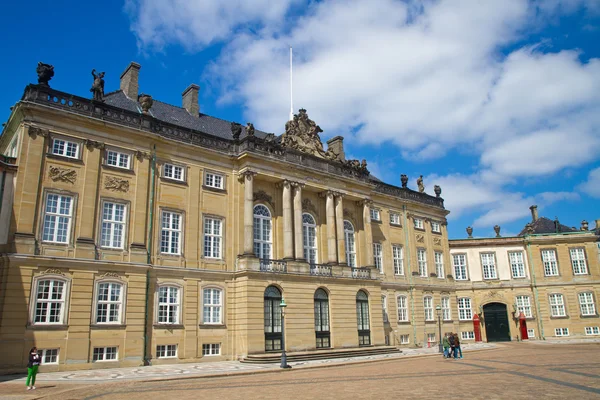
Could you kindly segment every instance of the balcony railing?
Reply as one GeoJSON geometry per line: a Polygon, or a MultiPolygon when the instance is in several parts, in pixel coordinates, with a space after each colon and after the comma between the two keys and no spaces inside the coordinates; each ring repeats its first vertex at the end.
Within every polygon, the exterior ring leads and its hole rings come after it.
{"type": "Polygon", "coordinates": [[[260,271],[264,272],[287,273],[287,262],[282,260],[264,259],[260,259],[260,271]]]}
{"type": "Polygon", "coordinates": [[[370,270],[369,268],[365,268],[351,267],[352,275],[353,278],[360,279],[371,279],[370,270]]]}
{"type": "Polygon", "coordinates": [[[332,267],[331,265],[321,264],[310,264],[310,273],[311,275],[322,276],[333,276],[333,272],[332,267]]]}

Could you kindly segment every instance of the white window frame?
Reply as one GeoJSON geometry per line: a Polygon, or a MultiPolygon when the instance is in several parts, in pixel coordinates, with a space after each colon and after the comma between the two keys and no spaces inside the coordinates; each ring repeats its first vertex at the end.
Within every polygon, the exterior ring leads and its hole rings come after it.
{"type": "Polygon", "coordinates": [[[390,212],[390,224],[393,225],[397,226],[401,226],[401,215],[398,213],[394,212],[390,212]]]}
{"type": "Polygon", "coordinates": [[[451,302],[450,297],[442,297],[441,299],[442,315],[442,320],[445,321],[450,321],[452,320],[451,307],[451,302]]]}
{"type": "Polygon", "coordinates": [[[376,208],[371,207],[370,210],[370,217],[372,221],[376,221],[379,222],[381,221],[380,210],[376,208]]]}
{"type": "Polygon", "coordinates": [[[205,325],[223,325],[223,297],[224,293],[223,289],[216,287],[207,287],[202,289],[203,323],[205,325]]]}
{"type": "Polygon", "coordinates": [[[588,271],[585,252],[585,248],[570,248],[569,250],[570,254],[571,262],[574,275],[587,275],[588,271]]]}
{"type": "Polygon", "coordinates": [[[556,254],[556,249],[541,249],[541,255],[544,268],[544,276],[559,276],[558,264],[556,254]]]}
{"type": "Polygon", "coordinates": [[[381,243],[373,243],[373,252],[374,264],[378,270],[380,274],[384,274],[383,266],[383,262],[382,247],[381,243]]]}
{"type": "Polygon", "coordinates": [[[169,345],[157,345],[156,348],[156,358],[158,359],[171,358],[177,358],[178,349],[178,345],[176,344],[173,344],[169,345]]]}
{"type": "Polygon", "coordinates": [[[585,327],[585,335],[590,336],[595,335],[593,336],[600,335],[600,327],[598,326],[592,326],[588,327],[585,327]]]}
{"type": "Polygon", "coordinates": [[[177,255],[181,255],[181,247],[183,239],[183,214],[179,212],[163,210],[161,213],[161,226],[160,247],[160,251],[162,254],[177,255]]]}
{"type": "Polygon", "coordinates": [[[522,312],[526,318],[531,318],[533,317],[531,304],[531,300],[530,296],[526,295],[519,295],[515,297],[515,303],[517,307],[517,311],[520,313],[522,312]]]}
{"type": "Polygon", "coordinates": [[[46,195],[46,199],[43,210],[44,214],[42,229],[42,241],[48,243],[53,243],[66,244],[70,243],[72,226],[75,197],[70,195],[60,194],[52,192],[48,192],[46,195]],[[59,230],[62,231],[61,226],[63,226],[66,222],[66,235],[64,240],[59,240],[64,236],[59,236],[59,230]],[[56,200],[56,211],[48,211],[49,207],[49,202],[54,199],[56,200]],[[64,206],[68,200],[68,213],[65,213],[64,206]]]}
{"type": "Polygon", "coordinates": [[[436,343],[436,334],[434,333],[427,333],[427,343],[430,345],[436,343]]]}
{"type": "Polygon", "coordinates": [[[444,269],[444,265],[443,252],[434,251],[434,259],[436,270],[437,277],[441,279],[444,279],[445,270],[444,269]]]}
{"type": "Polygon", "coordinates": [[[97,281],[96,284],[95,303],[94,307],[95,313],[94,318],[95,324],[102,325],[116,325],[124,323],[122,319],[124,314],[123,311],[124,306],[125,286],[122,282],[110,281],[102,280],[104,281],[97,281]],[[105,285],[108,287],[108,295],[106,300],[100,300],[101,290],[101,286],[105,285]],[[99,321],[100,315],[100,306],[102,305],[106,306],[105,321],[99,321]],[[119,295],[117,300],[112,299],[113,289],[113,288],[119,287],[119,295]],[[116,309],[116,320],[111,320],[111,311],[116,309]]]}
{"type": "Polygon", "coordinates": [[[418,268],[419,276],[422,277],[427,277],[428,275],[427,260],[427,252],[425,248],[417,248],[417,254],[418,268]]]}
{"type": "Polygon", "coordinates": [[[431,296],[426,296],[423,298],[424,316],[425,321],[435,321],[434,314],[433,297],[431,296]]]}
{"type": "Polygon", "coordinates": [[[551,313],[551,317],[566,317],[566,309],[564,301],[564,296],[558,293],[554,293],[549,295],[549,301],[551,313]]]}
{"type": "Polygon", "coordinates": [[[344,220],[344,237],[345,243],[346,257],[347,263],[349,267],[357,267],[356,259],[357,253],[356,255],[355,238],[355,230],[353,225],[349,220],[344,220]]]}
{"type": "Polygon", "coordinates": [[[41,358],[41,364],[44,365],[55,365],[59,364],[60,349],[58,348],[51,348],[49,349],[38,349],[38,353],[40,354],[41,358]],[[54,362],[51,358],[55,358],[54,362]],[[50,361],[47,361],[49,357],[50,361]]]}
{"type": "MultiPolygon", "coordinates": [[[[36,277],[33,282],[33,291],[31,314],[31,325],[63,325],[66,323],[69,287],[70,282],[66,279],[53,276],[43,276],[36,277]],[[49,282],[48,287],[48,298],[39,298],[40,294],[40,284],[43,282],[49,282]],[[58,318],[51,318],[55,320],[51,322],[50,311],[52,310],[53,304],[59,304],[58,311],[58,318]],[[57,286],[61,286],[60,293],[60,298],[52,299],[54,290],[57,286]],[[45,317],[39,321],[36,321],[38,315],[37,311],[45,308],[45,317]],[[38,304],[44,304],[44,306],[38,308],[38,304]]],[[[42,317],[42,313],[40,313],[40,317],[42,317]]]]}
{"type": "Polygon", "coordinates": [[[397,275],[402,276],[406,273],[404,272],[403,255],[403,246],[399,245],[392,245],[393,264],[394,268],[394,274],[397,275]]]}
{"type": "Polygon", "coordinates": [[[162,284],[157,287],[157,302],[156,323],[160,325],[177,325],[180,323],[181,313],[182,288],[180,286],[171,284],[162,284]],[[162,298],[167,300],[165,301],[161,301],[161,293],[163,293],[167,296],[162,298]],[[172,294],[175,290],[176,294],[175,298],[173,299],[172,294]]]}
{"type": "Polygon", "coordinates": [[[397,309],[398,321],[401,322],[408,322],[409,320],[408,309],[408,297],[405,295],[398,295],[397,298],[397,309]]]}
{"type": "Polygon", "coordinates": [[[224,175],[212,172],[205,172],[204,179],[204,185],[207,187],[223,190],[224,188],[224,182],[225,178],[224,175]]]}
{"type": "Polygon", "coordinates": [[[401,345],[405,345],[410,344],[410,335],[408,334],[401,334],[400,337],[400,343],[401,345]]]}
{"type": "Polygon", "coordinates": [[[273,243],[272,239],[273,235],[273,230],[272,215],[270,209],[263,204],[256,204],[253,208],[253,248],[256,256],[261,259],[272,259],[273,243]],[[257,215],[257,209],[262,210],[257,215]],[[266,211],[268,215],[264,215],[266,211]]]}
{"type": "Polygon", "coordinates": [[[92,355],[92,362],[114,362],[119,360],[118,353],[118,346],[108,346],[104,347],[94,347],[92,355]],[[108,356],[114,354],[114,358],[108,358],[108,356]],[[108,350],[112,350],[116,350],[114,352],[108,350]]]}
{"type": "Polygon", "coordinates": [[[519,278],[526,278],[524,256],[522,251],[509,251],[508,254],[512,277],[516,279],[519,278]]]}
{"type": "Polygon", "coordinates": [[[126,237],[128,214],[128,204],[109,200],[103,200],[101,209],[100,240],[100,247],[114,249],[124,249],[126,237]],[[116,216],[117,210],[121,210],[122,206],[122,220],[117,219],[116,216]],[[110,213],[110,218],[105,218],[106,212],[108,209],[110,213]]]}
{"type": "Polygon", "coordinates": [[[424,221],[422,218],[418,218],[414,217],[413,220],[414,228],[417,229],[423,230],[424,228],[424,221]]]}
{"type": "Polygon", "coordinates": [[[461,333],[461,340],[466,341],[475,339],[475,336],[474,331],[464,331],[462,332],[461,333]]]}
{"type": "Polygon", "coordinates": [[[528,338],[531,339],[535,339],[535,329],[531,328],[528,328],[527,330],[528,338]]]}
{"type": "Polygon", "coordinates": [[[107,149],[105,155],[105,164],[108,166],[129,170],[131,167],[131,154],[122,152],[115,150],[111,149],[107,149]]]}
{"type": "Polygon", "coordinates": [[[186,177],[185,174],[185,167],[178,165],[170,163],[165,163],[163,166],[163,177],[169,179],[181,182],[185,182],[186,177]]]}
{"type": "Polygon", "coordinates": [[[431,224],[431,228],[432,232],[439,233],[441,233],[441,225],[439,222],[435,221],[431,221],[430,224],[431,224]]]}
{"type": "Polygon", "coordinates": [[[457,298],[457,304],[459,316],[459,320],[462,321],[471,321],[473,317],[472,308],[471,298],[467,297],[460,297],[462,298],[457,298]]]}
{"type": "Polygon", "coordinates": [[[577,294],[580,307],[580,311],[582,316],[596,316],[595,300],[592,292],[581,292],[577,294]]]}
{"type": "Polygon", "coordinates": [[[221,354],[221,344],[219,343],[203,343],[202,346],[202,355],[205,356],[220,356],[221,354]]]}
{"type": "Polygon", "coordinates": [[[203,253],[205,258],[216,259],[222,259],[223,255],[222,248],[223,250],[223,219],[218,217],[213,217],[205,216],[203,225],[204,241],[203,239],[204,249],[203,253]]]}
{"type": "Polygon", "coordinates": [[[565,337],[570,335],[569,332],[569,328],[555,328],[555,336],[558,337],[565,337]]]}
{"type": "Polygon", "coordinates": [[[303,240],[303,254],[306,261],[311,264],[318,264],[318,245],[316,219],[309,213],[303,213],[302,216],[303,240]]]}
{"type": "Polygon", "coordinates": [[[495,257],[495,253],[491,253],[480,253],[480,258],[482,269],[482,275],[484,280],[489,280],[498,279],[497,274],[496,264],[495,257]]]}
{"type": "Polygon", "coordinates": [[[81,149],[80,143],[74,141],[70,141],[62,138],[53,138],[51,146],[51,154],[60,156],[72,159],[80,159],[80,147],[81,149]],[[75,149],[75,155],[70,155],[73,149],[73,145],[75,149]],[[62,148],[61,150],[59,143],[62,142],[62,148]]]}
{"type": "Polygon", "coordinates": [[[468,280],[467,258],[466,254],[463,253],[459,254],[453,254],[453,260],[454,280],[468,280]],[[459,261],[457,264],[457,260],[459,261]]]}

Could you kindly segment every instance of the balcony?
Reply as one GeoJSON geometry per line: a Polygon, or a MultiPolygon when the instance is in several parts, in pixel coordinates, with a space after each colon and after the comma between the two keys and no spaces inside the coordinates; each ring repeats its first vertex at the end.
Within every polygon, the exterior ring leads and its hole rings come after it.
{"type": "Polygon", "coordinates": [[[331,265],[321,264],[310,264],[310,275],[319,276],[333,276],[333,270],[331,265]]]}
{"type": "Polygon", "coordinates": [[[282,260],[266,259],[260,259],[260,265],[259,270],[262,272],[287,273],[287,262],[282,260]]]}
{"type": "Polygon", "coordinates": [[[361,267],[363,268],[355,267],[351,267],[352,278],[359,279],[371,279],[371,269],[369,268],[361,267]]]}

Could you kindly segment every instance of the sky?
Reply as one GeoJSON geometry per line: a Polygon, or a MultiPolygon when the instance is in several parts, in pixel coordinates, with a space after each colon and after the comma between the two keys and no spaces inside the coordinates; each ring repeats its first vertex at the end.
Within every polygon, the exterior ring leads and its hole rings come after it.
{"type": "Polygon", "coordinates": [[[106,92],[119,89],[119,77],[131,60],[141,64],[140,91],[170,104],[181,105],[181,94],[192,82],[200,85],[200,108],[203,113],[241,123],[252,122],[260,130],[281,134],[289,117],[289,46],[294,48],[293,109],[306,108],[310,117],[323,128],[322,141],[342,134],[347,158],[367,159],[370,172],[385,182],[400,186],[400,174],[409,175],[409,187],[416,189],[416,179],[423,174],[426,192],[433,195],[433,185],[440,185],[447,210],[449,238],[465,238],[465,227],[472,226],[476,237],[493,236],[493,225],[501,225],[503,236],[516,235],[531,218],[529,205],[538,204],[539,214],[577,228],[585,218],[593,228],[600,212],[600,0],[336,0],[314,1],[292,0],[108,0],[100,2],[30,0],[3,4],[4,21],[0,26],[2,62],[0,66],[0,121],[6,121],[27,84],[38,81],[35,71],[38,60],[56,66],[51,87],[85,97],[91,97],[92,69],[106,72],[106,92]]]}

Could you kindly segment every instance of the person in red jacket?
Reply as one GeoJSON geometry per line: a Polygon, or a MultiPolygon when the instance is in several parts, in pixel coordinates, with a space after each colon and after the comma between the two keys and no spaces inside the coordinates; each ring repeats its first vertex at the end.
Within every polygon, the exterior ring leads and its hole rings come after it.
{"type": "Polygon", "coordinates": [[[41,363],[41,356],[37,352],[37,348],[33,347],[29,352],[29,356],[27,368],[28,371],[26,383],[27,389],[28,390],[36,389],[35,384],[36,377],[38,370],[38,368],[41,363]],[[30,385],[31,382],[31,387],[30,385]]]}

